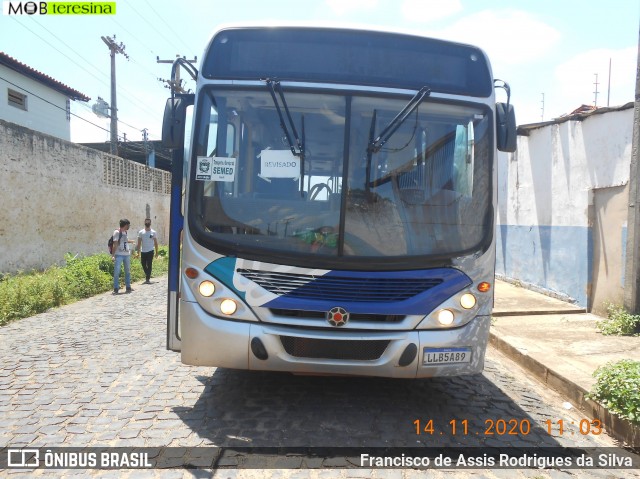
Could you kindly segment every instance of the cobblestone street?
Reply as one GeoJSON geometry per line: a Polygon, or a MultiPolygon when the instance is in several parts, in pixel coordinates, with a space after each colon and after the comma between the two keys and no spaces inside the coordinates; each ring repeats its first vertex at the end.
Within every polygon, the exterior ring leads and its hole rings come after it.
{"type": "MultiPolygon", "coordinates": [[[[344,446],[362,447],[471,446],[521,447],[534,446],[608,447],[616,444],[605,435],[582,435],[573,430],[560,436],[554,428],[550,435],[546,421],[580,422],[580,413],[563,407],[563,400],[541,386],[501,354],[490,349],[484,375],[472,378],[446,378],[413,381],[367,378],[302,377],[285,374],[244,372],[181,365],[179,354],[165,350],[166,279],[157,277],[151,285],[137,284],[132,295],[105,294],[0,327],[0,445],[15,447],[81,447],[90,446],[137,447],[256,446],[321,447],[344,446]],[[514,435],[485,434],[488,420],[527,420],[531,427],[530,433],[514,435]],[[415,420],[423,424],[432,418],[441,434],[416,434],[415,420]],[[469,434],[451,434],[450,423],[468,424],[469,434]]],[[[220,469],[216,471],[176,469],[158,470],[8,470],[9,477],[186,477],[292,478],[359,477],[411,479],[425,476],[425,471],[392,469],[324,469],[220,469]]],[[[592,477],[597,478],[639,477],[638,470],[488,470],[428,471],[429,477],[544,478],[592,477]]]]}

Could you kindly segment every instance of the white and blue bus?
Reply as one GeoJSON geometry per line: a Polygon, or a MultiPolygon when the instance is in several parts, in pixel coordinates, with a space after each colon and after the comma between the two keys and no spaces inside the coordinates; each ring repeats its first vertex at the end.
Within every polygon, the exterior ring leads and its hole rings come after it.
{"type": "Polygon", "coordinates": [[[515,151],[515,119],[506,83],[494,79],[486,55],[474,46],[399,33],[350,29],[297,27],[235,27],[218,30],[207,45],[199,70],[178,59],[172,72],[184,66],[197,82],[195,94],[173,92],[165,111],[163,142],[173,150],[167,349],[179,351],[184,364],[301,373],[415,378],[475,374],[482,372],[493,304],[497,151],[515,151]],[[185,142],[186,111],[192,105],[192,128],[185,142]],[[495,103],[495,88],[507,90],[507,103],[495,103]]]}

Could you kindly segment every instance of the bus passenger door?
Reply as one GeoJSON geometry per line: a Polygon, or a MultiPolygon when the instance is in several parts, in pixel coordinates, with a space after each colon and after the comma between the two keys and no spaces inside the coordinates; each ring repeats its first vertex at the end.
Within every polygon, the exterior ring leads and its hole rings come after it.
{"type": "Polygon", "coordinates": [[[167,339],[166,348],[173,351],[181,351],[179,320],[181,243],[184,220],[182,204],[183,196],[184,165],[185,149],[185,127],[188,107],[192,106],[194,102],[194,95],[176,95],[167,101],[164,114],[162,136],[163,145],[172,149],[172,169],[170,207],[169,258],[167,315],[167,339]]]}

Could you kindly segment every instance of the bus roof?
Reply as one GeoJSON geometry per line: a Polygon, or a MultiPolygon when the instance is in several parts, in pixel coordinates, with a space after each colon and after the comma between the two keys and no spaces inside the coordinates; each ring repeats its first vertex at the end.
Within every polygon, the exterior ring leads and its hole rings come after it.
{"type": "Polygon", "coordinates": [[[494,89],[491,71],[486,55],[477,47],[460,43],[397,32],[356,28],[289,26],[236,26],[223,28],[214,34],[203,59],[201,73],[205,79],[238,80],[256,80],[273,77],[283,81],[331,83],[417,90],[425,86],[436,92],[488,98],[494,89]]]}

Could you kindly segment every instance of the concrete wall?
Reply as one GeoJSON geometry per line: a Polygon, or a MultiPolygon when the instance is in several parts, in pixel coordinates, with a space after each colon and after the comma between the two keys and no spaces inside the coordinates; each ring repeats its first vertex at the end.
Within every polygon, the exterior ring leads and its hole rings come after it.
{"type": "Polygon", "coordinates": [[[629,185],[595,189],[594,194],[594,213],[593,230],[594,250],[593,279],[589,305],[589,309],[595,313],[606,317],[606,303],[622,305],[624,301],[624,280],[626,249],[626,227],[628,215],[629,193],[629,185]]]}
{"type": "Polygon", "coordinates": [[[70,140],[70,119],[67,115],[67,97],[35,80],[24,76],[17,72],[3,65],[0,65],[0,119],[66,140],[70,140]],[[26,95],[27,111],[17,108],[8,104],[7,98],[9,89],[13,90],[26,95]]]}
{"type": "MultiPolygon", "coordinates": [[[[593,114],[574,120],[556,122],[533,128],[523,128],[527,136],[518,136],[518,152],[499,156],[499,196],[496,273],[500,276],[515,280],[587,307],[593,303],[592,290],[594,272],[599,275],[604,272],[601,268],[595,269],[594,232],[594,190],[603,188],[620,187],[628,184],[633,120],[633,104],[599,114],[593,114]]],[[[602,253],[611,262],[622,263],[619,244],[614,251],[602,253]]],[[[607,228],[620,232],[626,219],[618,215],[617,219],[609,221],[607,228]]],[[[601,287],[608,279],[599,277],[597,282],[601,287]]],[[[599,241],[598,246],[613,243],[599,241]]],[[[623,195],[625,190],[621,189],[616,194],[623,195]]]]}
{"type": "Polygon", "coordinates": [[[169,232],[170,174],[37,132],[0,120],[0,225],[0,272],[45,268],[55,263],[61,263],[66,252],[86,254],[106,251],[106,243],[109,236],[118,226],[119,219],[125,217],[131,221],[131,232],[143,228],[144,218],[150,214],[160,242],[167,244],[169,232]]]}

